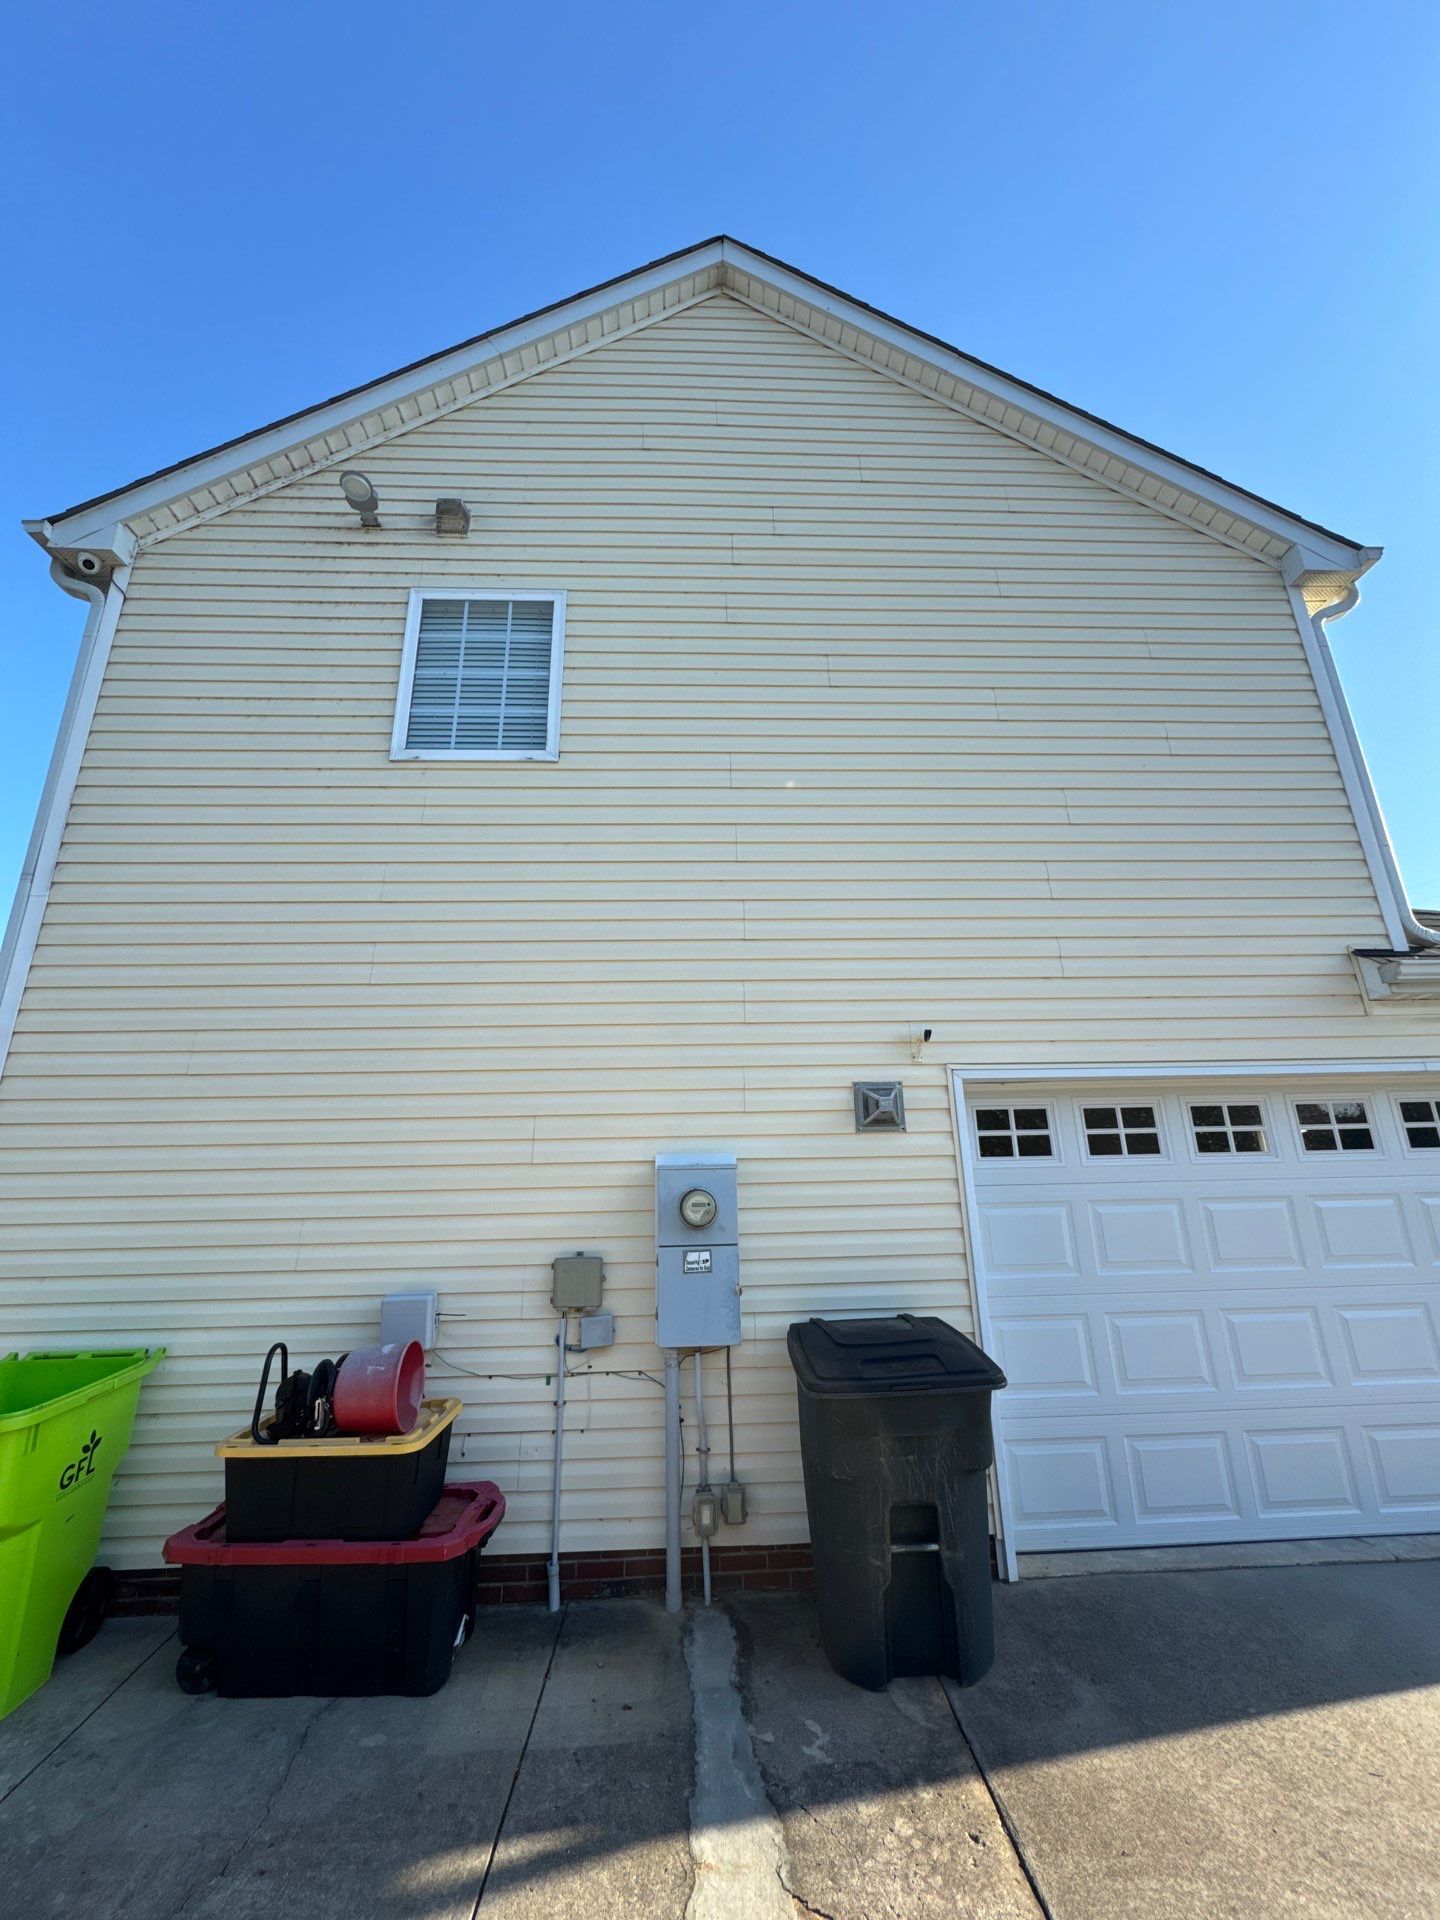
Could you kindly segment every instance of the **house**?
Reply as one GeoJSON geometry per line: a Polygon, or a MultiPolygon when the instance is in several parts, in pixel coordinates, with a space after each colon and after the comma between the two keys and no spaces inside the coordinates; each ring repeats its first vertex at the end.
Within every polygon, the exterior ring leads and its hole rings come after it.
{"type": "MultiPolygon", "coordinates": [[[[760,1555],[806,1539],[787,1324],[810,1313],[937,1312],[976,1332],[1004,1365],[996,1512],[1004,1566],[1031,1549],[1422,1531],[1440,1526],[1440,934],[1408,909],[1325,640],[1377,555],[726,237],[678,253],[30,527],[60,588],[89,602],[84,642],[6,951],[1,1109],[5,1331],[18,1344],[166,1344],[110,1514],[109,1558],[135,1569],[220,1494],[212,1444],[246,1417],[262,1353],[277,1336],[309,1359],[373,1339],[385,1291],[435,1288],[442,1315],[431,1379],[466,1400],[454,1462],[507,1488],[506,1549],[534,1556],[547,1542],[554,1416],[551,1260],[579,1247],[603,1254],[618,1343],[571,1358],[563,1512],[567,1553],[640,1555],[661,1543],[661,1397],[654,1382],[655,1155],[719,1143],[738,1155],[744,1342],[734,1355],[734,1431],[750,1517],[716,1544],[760,1555]],[[903,1088],[903,1125],[857,1125],[857,1084],[903,1088]]],[[[717,1466],[727,1467],[723,1365],[706,1362],[717,1466]]]]}

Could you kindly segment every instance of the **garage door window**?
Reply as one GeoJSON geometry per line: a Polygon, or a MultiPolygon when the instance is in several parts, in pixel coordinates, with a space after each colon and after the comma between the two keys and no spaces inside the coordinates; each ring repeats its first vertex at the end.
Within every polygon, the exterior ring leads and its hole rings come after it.
{"type": "Polygon", "coordinates": [[[1366,1104],[1361,1100],[1297,1101],[1296,1112],[1300,1127],[1302,1144],[1306,1152],[1373,1151],[1375,1144],[1366,1104]]]}
{"type": "Polygon", "coordinates": [[[1403,1099],[1398,1103],[1407,1142],[1410,1148],[1423,1150],[1440,1149],[1440,1102],[1429,1099],[1403,1099]]]}
{"type": "Polygon", "coordinates": [[[1049,1111],[1042,1107],[1002,1107],[977,1109],[975,1117],[978,1151],[981,1158],[1052,1158],[1053,1148],[1049,1111]]]}
{"type": "Polygon", "coordinates": [[[1155,1108],[1150,1105],[1124,1105],[1120,1106],[1085,1106],[1083,1112],[1086,1147],[1090,1157],[1157,1156],[1162,1152],[1155,1108]]]}
{"type": "Polygon", "coordinates": [[[1189,1109],[1197,1153],[1206,1154],[1231,1154],[1266,1153],[1268,1149],[1261,1106],[1254,1103],[1193,1103],[1189,1109]]]}

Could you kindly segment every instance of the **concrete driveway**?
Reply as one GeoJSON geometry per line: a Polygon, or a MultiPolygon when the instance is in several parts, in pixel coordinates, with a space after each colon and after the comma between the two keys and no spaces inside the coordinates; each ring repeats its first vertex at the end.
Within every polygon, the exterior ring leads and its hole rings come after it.
{"type": "Polygon", "coordinates": [[[515,1606],[490,1610],[445,1691],[431,1700],[229,1702],[185,1697],[173,1684],[173,1622],[117,1621],[0,1728],[0,1874],[6,1912],[138,1920],[245,1920],[291,1908],[312,1920],[766,1919],[1009,1920],[1276,1914],[1434,1918],[1440,1887],[1440,1561],[1250,1572],[1131,1574],[1027,1583],[998,1591],[1000,1664],[983,1686],[962,1693],[919,1679],[871,1696],[842,1683],[823,1662],[808,1601],[748,1595],[676,1623],[648,1601],[575,1604],[557,1618],[515,1606]]]}
{"type": "Polygon", "coordinates": [[[996,1590],[1001,1659],[981,1686],[954,1696],[959,1717],[1046,1903],[1058,1920],[1137,1920],[1137,1916],[1305,1916],[1305,1920],[1434,1920],[1440,1912],[1440,1560],[1243,1570],[1125,1574],[1034,1581],[996,1590]]]}

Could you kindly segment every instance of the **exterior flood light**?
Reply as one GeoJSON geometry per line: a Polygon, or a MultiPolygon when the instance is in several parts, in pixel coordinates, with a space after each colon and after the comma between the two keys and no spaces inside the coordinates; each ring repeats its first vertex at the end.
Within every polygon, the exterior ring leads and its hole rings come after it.
{"type": "Polygon", "coordinates": [[[341,490],[346,502],[360,514],[362,528],[376,528],[380,527],[378,494],[369,478],[356,470],[348,470],[339,477],[341,490]]]}
{"type": "Polygon", "coordinates": [[[441,498],[435,502],[435,532],[440,535],[465,535],[469,532],[471,520],[469,509],[462,500],[455,498],[441,498]]]}

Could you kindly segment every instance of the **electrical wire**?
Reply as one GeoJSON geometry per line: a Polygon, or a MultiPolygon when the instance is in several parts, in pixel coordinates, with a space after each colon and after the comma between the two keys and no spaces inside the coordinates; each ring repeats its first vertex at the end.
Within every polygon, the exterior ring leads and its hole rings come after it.
{"type": "MultiPolygon", "coordinates": [[[[555,1376],[555,1370],[545,1373],[482,1372],[465,1366],[437,1348],[433,1350],[436,1359],[452,1371],[468,1377],[482,1380],[537,1381],[550,1382],[555,1376]]],[[[567,1378],[592,1377],[619,1377],[644,1380],[663,1389],[663,1381],[656,1376],[641,1369],[621,1369],[588,1367],[582,1368],[566,1367],[567,1378]]]]}

